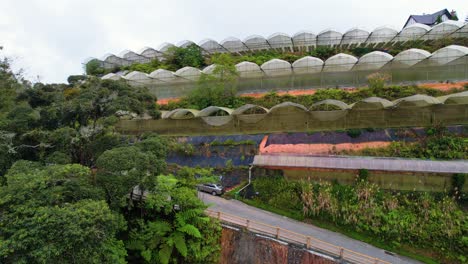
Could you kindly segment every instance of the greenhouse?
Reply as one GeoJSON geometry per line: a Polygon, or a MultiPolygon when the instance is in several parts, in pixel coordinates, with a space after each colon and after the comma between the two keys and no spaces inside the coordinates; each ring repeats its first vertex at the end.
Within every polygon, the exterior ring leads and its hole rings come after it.
{"type": "Polygon", "coordinates": [[[269,111],[269,113],[274,113],[278,111],[291,111],[308,112],[308,109],[304,106],[303,105],[291,102],[284,102],[282,103],[281,103],[272,107],[269,111]]]}
{"type": "Polygon", "coordinates": [[[198,116],[200,111],[192,109],[177,109],[170,111],[161,117],[164,119],[190,119],[194,118],[198,116]]]}
{"type": "Polygon", "coordinates": [[[341,53],[331,57],[324,62],[324,66],[323,71],[326,72],[337,72],[350,71],[358,61],[358,59],[357,58],[353,56],[348,54],[341,53]]]}
{"type": "Polygon", "coordinates": [[[162,43],[158,49],[161,53],[167,53],[168,50],[174,47],[175,47],[175,45],[171,43],[163,43],[163,45],[162,43]]]}
{"type": "Polygon", "coordinates": [[[468,55],[468,47],[453,45],[451,45],[440,49],[436,51],[430,56],[428,60],[428,64],[432,66],[437,65],[444,65],[463,57],[468,55]]]}
{"type": "Polygon", "coordinates": [[[426,95],[417,94],[412,96],[407,97],[398,99],[393,102],[396,107],[401,108],[405,108],[422,107],[426,107],[431,106],[436,104],[440,104],[439,100],[433,97],[426,95]]]}
{"type": "Polygon", "coordinates": [[[463,26],[463,23],[459,21],[448,20],[436,25],[430,30],[421,38],[424,40],[428,40],[437,39],[448,35],[455,32],[456,31],[461,27],[463,26]]]}
{"type": "Polygon", "coordinates": [[[466,23],[455,32],[451,35],[451,37],[456,38],[468,38],[468,23],[466,23]]]}
{"type": "Polygon", "coordinates": [[[192,45],[197,45],[192,41],[188,40],[184,40],[180,42],[177,45],[177,47],[184,48],[186,48],[192,45]]]}
{"type": "Polygon", "coordinates": [[[355,29],[351,29],[346,32],[343,36],[341,43],[341,45],[351,45],[360,44],[366,42],[369,36],[369,32],[356,28],[355,29]]]}
{"type": "Polygon", "coordinates": [[[198,46],[202,48],[205,51],[211,54],[227,52],[227,50],[217,42],[211,39],[207,39],[200,41],[198,46]]]}
{"type": "Polygon", "coordinates": [[[178,81],[178,79],[173,72],[163,69],[158,69],[149,74],[149,77],[153,78],[157,80],[156,82],[163,83],[167,83],[174,82],[178,81]]]}
{"type": "Polygon", "coordinates": [[[268,42],[273,49],[278,49],[284,51],[293,51],[293,43],[291,37],[286,34],[282,33],[275,33],[268,38],[268,42]]]}
{"type": "Polygon", "coordinates": [[[392,28],[386,27],[379,27],[370,33],[369,37],[366,42],[366,44],[373,44],[389,42],[394,39],[394,38],[398,33],[398,31],[392,28]]]}
{"type": "Polygon", "coordinates": [[[327,99],[315,103],[311,106],[310,110],[313,111],[319,111],[346,110],[350,108],[350,106],[343,102],[338,100],[331,99],[327,99]]]}
{"type": "Polygon", "coordinates": [[[197,81],[200,77],[202,73],[199,69],[192,67],[187,66],[176,71],[175,74],[176,76],[181,77],[181,79],[188,81],[197,81]]]}
{"type": "Polygon", "coordinates": [[[221,45],[230,52],[234,53],[238,53],[247,51],[248,49],[244,43],[239,39],[237,38],[231,37],[221,41],[221,45]]]}
{"type": "Polygon", "coordinates": [[[151,59],[155,59],[162,60],[163,58],[163,54],[160,52],[154,49],[149,47],[144,47],[139,53],[143,56],[151,59]]]}
{"type": "Polygon", "coordinates": [[[277,59],[273,59],[269,61],[268,61],[261,65],[261,67],[260,67],[267,76],[274,76],[291,75],[292,70],[291,65],[289,62],[283,60],[277,59]]]}
{"type": "Polygon", "coordinates": [[[268,109],[257,105],[250,104],[246,104],[236,109],[232,112],[232,115],[245,115],[260,114],[264,114],[268,113],[268,109]]]}
{"type": "Polygon", "coordinates": [[[106,80],[119,80],[123,78],[119,75],[114,73],[110,73],[108,74],[104,75],[106,76],[101,77],[101,79],[106,80]]]}
{"type": "Polygon", "coordinates": [[[297,33],[292,37],[292,39],[293,43],[296,48],[303,50],[309,50],[317,45],[317,37],[314,33],[307,31],[302,31],[297,33]]]}
{"type": "Polygon", "coordinates": [[[394,58],[390,54],[379,51],[373,51],[361,57],[353,68],[353,70],[360,71],[368,71],[379,70],[392,60],[394,58]]]}
{"type": "Polygon", "coordinates": [[[379,110],[389,108],[394,106],[394,104],[390,101],[382,98],[376,97],[371,97],[364,99],[355,103],[350,106],[354,110],[379,110]]]}
{"type": "Polygon", "coordinates": [[[437,98],[439,101],[445,104],[468,104],[468,91],[463,91],[465,92],[457,93],[453,94],[437,98]]]}
{"type": "Polygon", "coordinates": [[[402,42],[407,41],[416,40],[420,38],[426,34],[426,33],[432,28],[424,24],[416,23],[405,28],[397,35],[393,41],[394,42],[402,42]]]}
{"type": "Polygon", "coordinates": [[[248,37],[244,40],[245,47],[246,45],[248,49],[253,51],[256,50],[264,50],[269,49],[271,48],[267,41],[264,37],[257,35],[253,35],[248,37]]]}
{"type": "Polygon", "coordinates": [[[410,49],[401,52],[394,57],[392,62],[390,65],[394,68],[405,68],[410,67],[430,57],[431,53],[427,51],[419,49],[410,49]]]}
{"type": "Polygon", "coordinates": [[[214,106],[210,106],[208,107],[203,109],[199,112],[197,116],[200,117],[219,116],[226,116],[231,115],[234,110],[229,108],[223,107],[214,106]]]}
{"type": "Polygon", "coordinates": [[[321,72],[323,67],[324,62],[321,59],[309,56],[307,56],[302,58],[295,61],[292,65],[294,73],[299,74],[308,74],[321,72]]]}
{"type": "Polygon", "coordinates": [[[239,73],[240,77],[249,78],[261,77],[264,75],[263,72],[260,67],[256,64],[252,62],[248,62],[244,61],[244,62],[239,63],[235,66],[238,73],[239,73]]]}
{"type": "Polygon", "coordinates": [[[137,85],[147,85],[152,83],[152,79],[146,74],[141,72],[135,71],[132,72],[124,76],[124,79],[129,80],[132,84],[137,85]]]}
{"type": "Polygon", "coordinates": [[[342,33],[330,29],[328,30],[323,31],[317,35],[317,45],[320,46],[336,46],[340,44],[341,43],[342,35],[343,37],[342,33]]]}
{"type": "Polygon", "coordinates": [[[133,63],[147,63],[151,61],[152,60],[148,58],[136,53],[135,52],[126,50],[127,51],[124,51],[120,54],[118,55],[124,59],[129,61],[133,63]]]}

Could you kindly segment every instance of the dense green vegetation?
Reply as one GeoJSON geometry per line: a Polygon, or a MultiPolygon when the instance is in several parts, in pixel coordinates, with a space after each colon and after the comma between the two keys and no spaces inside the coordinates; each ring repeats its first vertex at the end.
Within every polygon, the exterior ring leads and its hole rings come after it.
{"type": "MultiPolygon", "coordinates": [[[[272,59],[281,59],[291,63],[298,59],[307,56],[312,56],[325,60],[334,55],[340,53],[344,53],[360,57],[373,51],[382,51],[390,54],[394,56],[403,51],[412,48],[422,49],[432,52],[449,45],[457,45],[468,46],[468,40],[465,38],[445,38],[437,40],[423,41],[421,40],[393,43],[380,44],[373,47],[350,47],[342,46],[332,47],[320,46],[310,51],[303,50],[291,52],[289,51],[281,52],[274,50],[260,51],[250,52],[246,54],[240,55],[233,54],[232,57],[234,64],[244,61],[253,62],[260,65],[272,59]]],[[[198,46],[192,44],[185,48],[177,47],[170,48],[164,56],[162,61],[155,59],[148,63],[134,63],[133,65],[122,67],[116,67],[112,69],[107,69],[101,68],[98,61],[94,60],[87,63],[85,68],[87,75],[102,75],[111,72],[116,72],[122,70],[139,71],[149,73],[158,69],[165,69],[175,71],[186,66],[195,67],[201,69],[207,65],[215,63],[215,57],[220,54],[208,55],[204,55],[198,46]]]]}
{"type": "MultiPolygon", "coordinates": [[[[184,170],[174,176],[167,173],[165,160],[167,152],[175,145],[156,135],[124,136],[115,131],[114,126],[120,117],[145,116],[158,119],[160,115],[155,103],[157,99],[144,88],[131,87],[124,82],[104,81],[97,78],[74,78],[70,85],[60,84],[29,84],[11,71],[7,60],[2,60],[0,70],[0,164],[0,263],[215,263],[219,259],[220,224],[203,214],[206,207],[198,198],[195,188],[197,181],[194,173],[184,170]]],[[[210,171],[203,171],[203,177],[210,177],[210,171]]]]}
{"type": "Polygon", "coordinates": [[[409,251],[438,258],[443,261],[466,261],[465,255],[466,249],[466,231],[468,227],[468,221],[464,212],[457,204],[454,197],[445,194],[436,196],[428,193],[406,193],[382,191],[377,185],[370,183],[363,177],[359,177],[354,186],[347,186],[322,182],[318,183],[288,181],[281,177],[259,177],[253,181],[253,188],[257,195],[247,202],[256,206],[301,220],[305,217],[309,221],[314,221],[333,223],[342,229],[372,236],[374,241],[384,243],[388,249],[406,252],[409,251]]]}

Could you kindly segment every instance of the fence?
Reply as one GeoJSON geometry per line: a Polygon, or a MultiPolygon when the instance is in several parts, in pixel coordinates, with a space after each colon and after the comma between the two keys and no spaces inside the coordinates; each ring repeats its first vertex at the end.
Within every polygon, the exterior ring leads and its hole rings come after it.
{"type": "Polygon", "coordinates": [[[244,227],[248,230],[273,236],[275,238],[303,245],[308,249],[318,251],[341,259],[350,263],[375,264],[391,264],[388,262],[363,254],[341,247],[340,247],[312,237],[297,233],[278,227],[254,221],[219,211],[206,210],[207,214],[212,217],[216,218],[221,221],[244,227]]]}

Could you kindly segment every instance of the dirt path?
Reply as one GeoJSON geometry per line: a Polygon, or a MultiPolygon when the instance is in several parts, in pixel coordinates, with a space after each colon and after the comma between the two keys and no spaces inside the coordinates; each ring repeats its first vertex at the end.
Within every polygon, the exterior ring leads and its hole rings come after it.
{"type": "Polygon", "coordinates": [[[335,245],[342,247],[396,264],[401,263],[420,263],[420,262],[398,255],[389,255],[383,250],[363,242],[352,239],[341,234],[337,233],[308,224],[307,224],[278,215],[250,206],[236,200],[228,200],[205,193],[200,192],[199,196],[208,206],[209,204],[211,210],[224,212],[255,221],[265,223],[274,226],[278,226],[284,229],[290,230],[304,235],[311,236],[335,245]]]}

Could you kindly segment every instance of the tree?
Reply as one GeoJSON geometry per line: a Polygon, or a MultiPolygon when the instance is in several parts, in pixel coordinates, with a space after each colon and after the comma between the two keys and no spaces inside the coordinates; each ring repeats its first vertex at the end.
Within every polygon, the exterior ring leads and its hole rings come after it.
{"type": "Polygon", "coordinates": [[[219,224],[204,214],[206,206],[198,198],[194,188],[180,185],[174,176],[167,176],[161,175],[156,178],[155,186],[151,190],[143,206],[145,213],[145,217],[137,221],[130,233],[130,238],[126,245],[128,249],[138,252],[142,260],[147,263],[217,263],[219,260],[219,248],[220,228],[219,224]]]}
{"type": "Polygon", "coordinates": [[[149,152],[143,152],[140,148],[133,146],[128,147],[121,147],[106,151],[97,159],[97,180],[99,185],[106,191],[107,199],[112,208],[124,207],[127,203],[127,198],[131,192],[133,187],[140,185],[142,189],[145,189],[145,182],[152,180],[150,179],[164,170],[165,166],[164,160],[159,159],[153,154],[149,152]]]}
{"type": "Polygon", "coordinates": [[[116,233],[125,228],[125,223],[122,217],[112,212],[104,201],[102,192],[91,184],[91,174],[88,168],[78,165],[58,165],[45,167],[38,163],[26,161],[17,161],[6,174],[7,185],[0,188],[0,261],[4,263],[124,263],[126,252],[122,242],[116,238],[116,233]]]}
{"type": "Polygon", "coordinates": [[[165,55],[165,63],[168,69],[174,71],[187,66],[199,68],[206,66],[202,52],[200,48],[196,44],[191,44],[184,48],[180,47],[173,47],[169,48],[165,55]]]}

